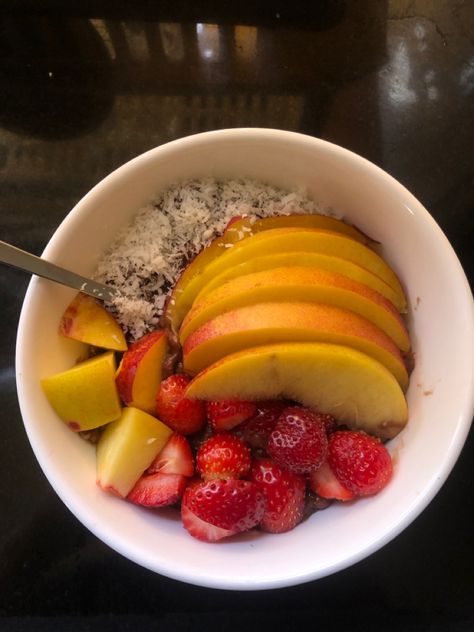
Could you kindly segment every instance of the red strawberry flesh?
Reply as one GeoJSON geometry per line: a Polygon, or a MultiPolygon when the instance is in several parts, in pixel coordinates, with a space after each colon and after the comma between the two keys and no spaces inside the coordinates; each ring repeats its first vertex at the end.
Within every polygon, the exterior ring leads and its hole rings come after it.
{"type": "Polygon", "coordinates": [[[172,505],[178,502],[182,495],[187,485],[187,478],[178,474],[170,474],[156,473],[154,474],[146,474],[141,477],[127,496],[127,499],[134,503],[147,507],[154,508],[172,505]]]}
{"type": "Polygon", "coordinates": [[[272,400],[271,401],[257,402],[257,411],[255,415],[238,426],[236,430],[237,434],[243,438],[252,448],[265,450],[271,433],[274,429],[280,415],[287,405],[284,401],[272,400]]]}
{"type": "Polygon", "coordinates": [[[344,501],[350,500],[354,498],[354,494],[345,488],[338,480],[329,465],[327,459],[318,469],[310,473],[309,478],[309,486],[319,497],[327,499],[332,499],[344,501]]]}
{"type": "Polygon", "coordinates": [[[175,374],[162,381],[159,388],[156,401],[156,410],[158,418],[174,430],[185,435],[192,434],[199,431],[205,423],[206,416],[204,403],[198,400],[192,400],[184,397],[184,393],[190,381],[187,376],[180,374],[175,374]]]}
{"type": "Polygon", "coordinates": [[[360,496],[372,495],[380,491],[390,481],[393,471],[391,456],[386,448],[379,440],[360,431],[337,431],[329,437],[328,462],[336,477],[342,485],[355,495],[360,496]]]}
{"type": "Polygon", "coordinates": [[[249,448],[244,441],[229,433],[219,433],[210,438],[201,445],[196,456],[196,465],[197,469],[206,480],[214,478],[239,478],[245,476],[250,469],[251,459],[249,448]]]}
{"type": "Polygon", "coordinates": [[[183,497],[182,506],[191,512],[201,520],[215,527],[236,533],[252,529],[261,521],[265,510],[265,496],[252,481],[232,479],[218,479],[191,485],[187,488],[183,497]]]}
{"type": "Polygon", "coordinates": [[[317,469],[326,457],[327,449],[326,423],[317,414],[304,408],[295,406],[285,409],[281,414],[273,431],[270,436],[267,447],[268,454],[281,466],[295,473],[308,473],[317,469]]]}
{"type": "Polygon", "coordinates": [[[219,432],[229,430],[237,426],[254,415],[257,409],[255,402],[240,400],[222,400],[220,401],[211,401],[207,402],[206,409],[208,420],[215,431],[219,432]]]}
{"type": "Polygon", "coordinates": [[[163,448],[149,467],[147,471],[150,474],[160,472],[164,474],[180,474],[187,477],[192,476],[194,472],[193,457],[191,448],[187,439],[182,435],[175,432],[171,436],[163,448]]]}
{"type": "Polygon", "coordinates": [[[265,495],[266,507],[260,526],[262,530],[273,533],[283,533],[292,529],[303,519],[306,482],[302,475],[292,473],[282,468],[270,459],[263,458],[254,460],[251,471],[250,478],[265,495]]]}

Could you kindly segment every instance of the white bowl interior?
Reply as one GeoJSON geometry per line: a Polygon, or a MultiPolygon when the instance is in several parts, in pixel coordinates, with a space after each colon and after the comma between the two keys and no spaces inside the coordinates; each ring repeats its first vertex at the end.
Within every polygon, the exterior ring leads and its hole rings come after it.
{"type": "Polygon", "coordinates": [[[58,321],[74,292],[38,278],[32,280],[22,309],[17,342],[17,383],[23,419],[34,452],[49,481],[66,505],[93,533],[126,557],[161,574],[199,585],[235,589],[256,589],[286,586],[322,577],[364,558],[394,537],[422,511],[448,476],[464,443],[473,413],[473,300],[461,266],[444,235],[421,204],[395,180],[367,161],[337,146],[298,134],[273,130],[237,129],[202,134],[170,143],[144,154],[117,170],[86,195],[61,224],[44,252],[44,257],[87,276],[93,272],[98,258],[118,229],[160,190],[176,180],[205,176],[250,177],[284,187],[305,186],[311,196],[330,206],[383,244],[383,251],[406,287],[410,305],[410,327],[416,360],[408,395],[410,418],[407,428],[389,445],[396,462],[396,473],[390,485],[378,496],[318,513],[289,533],[277,536],[253,533],[214,546],[189,538],[173,510],[156,512],[142,510],[101,492],[95,484],[95,449],[70,432],[56,417],[39,387],[40,378],[70,367],[83,350],[80,344],[58,337],[58,321]]]}

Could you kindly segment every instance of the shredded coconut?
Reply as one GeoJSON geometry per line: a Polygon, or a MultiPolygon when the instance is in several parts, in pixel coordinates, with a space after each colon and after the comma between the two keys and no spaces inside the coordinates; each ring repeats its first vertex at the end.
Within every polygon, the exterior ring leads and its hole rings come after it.
{"type": "Polygon", "coordinates": [[[99,262],[95,275],[97,280],[118,288],[124,295],[107,306],[113,311],[130,340],[136,340],[144,334],[157,328],[168,294],[187,262],[222,232],[232,217],[245,215],[254,218],[293,214],[328,214],[328,209],[308,198],[303,190],[288,191],[248,179],[226,180],[207,178],[176,183],[158,195],[150,204],[139,210],[132,222],[120,231],[99,262]]]}

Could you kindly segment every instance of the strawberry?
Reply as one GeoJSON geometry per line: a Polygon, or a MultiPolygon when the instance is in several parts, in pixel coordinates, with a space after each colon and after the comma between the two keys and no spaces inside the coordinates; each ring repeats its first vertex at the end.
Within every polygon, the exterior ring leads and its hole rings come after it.
{"type": "Polygon", "coordinates": [[[208,480],[214,478],[239,478],[245,476],[250,469],[251,459],[250,450],[243,440],[229,433],[221,433],[213,436],[203,443],[198,450],[196,457],[196,465],[197,469],[202,475],[204,479],[208,480]]]}
{"type": "Polygon", "coordinates": [[[175,432],[171,435],[166,444],[149,467],[146,473],[150,474],[160,472],[163,474],[180,474],[187,477],[193,476],[194,470],[192,450],[188,441],[183,435],[175,432]]]}
{"type": "Polygon", "coordinates": [[[325,460],[321,466],[316,470],[310,473],[309,478],[309,483],[310,489],[316,493],[319,497],[327,499],[334,499],[344,501],[350,500],[354,498],[354,494],[342,486],[331,469],[327,460],[325,460]]]}
{"type": "Polygon", "coordinates": [[[174,430],[185,435],[192,434],[200,430],[205,423],[205,407],[204,403],[198,400],[192,400],[184,397],[185,390],[191,379],[181,374],[174,374],[161,382],[158,392],[156,402],[156,410],[158,418],[174,430]]]}
{"type": "Polygon", "coordinates": [[[346,488],[355,495],[360,496],[372,495],[380,491],[391,479],[393,471],[391,456],[383,444],[378,439],[360,431],[337,431],[329,436],[328,461],[338,481],[346,488]]]}
{"type": "Polygon", "coordinates": [[[332,415],[325,413],[317,413],[318,417],[323,423],[325,427],[326,433],[328,435],[337,430],[338,424],[336,420],[332,415]]]}
{"type": "Polygon", "coordinates": [[[250,478],[265,495],[266,507],[260,526],[265,531],[273,533],[281,533],[291,530],[302,520],[305,500],[305,490],[306,484],[305,479],[302,475],[296,474],[282,468],[270,459],[262,458],[254,461],[251,469],[250,478]]]}
{"type": "Polygon", "coordinates": [[[296,406],[287,408],[282,412],[273,431],[270,436],[267,447],[268,454],[281,466],[295,473],[308,473],[317,469],[326,457],[327,449],[327,439],[325,422],[318,414],[301,407],[296,406]]]}
{"type": "Polygon", "coordinates": [[[209,421],[214,431],[219,432],[229,430],[254,415],[257,409],[255,402],[240,400],[221,400],[207,402],[206,410],[209,421]]]}
{"type": "Polygon", "coordinates": [[[265,510],[265,502],[264,495],[255,484],[249,481],[234,479],[219,479],[190,485],[184,493],[181,510],[181,515],[183,524],[190,534],[199,539],[209,542],[214,542],[221,539],[253,528],[261,521],[265,510]]]}
{"type": "Polygon", "coordinates": [[[160,472],[152,474],[146,474],[141,477],[129,493],[127,499],[136,504],[151,508],[167,506],[175,504],[181,497],[187,485],[187,478],[179,474],[164,474],[160,472]]]}
{"type": "Polygon", "coordinates": [[[281,413],[287,405],[284,401],[276,400],[268,400],[270,401],[257,402],[257,411],[255,415],[238,426],[237,433],[240,436],[254,449],[266,449],[269,437],[274,428],[281,413]]]}

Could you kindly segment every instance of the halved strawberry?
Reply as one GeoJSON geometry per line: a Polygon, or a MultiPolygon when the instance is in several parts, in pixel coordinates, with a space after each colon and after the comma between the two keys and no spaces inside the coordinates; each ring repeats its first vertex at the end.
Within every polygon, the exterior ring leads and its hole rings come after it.
{"type": "Polygon", "coordinates": [[[354,498],[354,494],[348,490],[338,481],[327,460],[317,469],[317,470],[309,474],[309,483],[310,489],[316,493],[320,497],[327,499],[332,499],[344,501],[350,500],[354,498]]]}
{"type": "Polygon", "coordinates": [[[216,432],[226,431],[231,429],[253,416],[257,410],[257,405],[253,402],[241,400],[221,400],[219,401],[209,401],[206,406],[207,416],[211,425],[216,432]]]}
{"type": "Polygon", "coordinates": [[[326,457],[328,442],[326,432],[326,420],[318,414],[300,406],[293,406],[283,410],[269,439],[267,449],[270,456],[281,466],[295,473],[304,474],[317,469],[326,457]]]}
{"type": "Polygon", "coordinates": [[[206,542],[216,542],[227,537],[229,537],[237,533],[235,530],[224,529],[211,524],[200,518],[194,513],[191,510],[188,506],[183,504],[181,508],[181,517],[183,525],[186,529],[193,537],[206,542]]]}
{"type": "Polygon", "coordinates": [[[385,446],[380,440],[361,431],[337,431],[329,436],[328,461],[335,475],[341,484],[357,496],[369,496],[377,493],[387,485],[393,475],[393,466],[390,454],[385,446]]]}
{"type": "Polygon", "coordinates": [[[217,478],[239,478],[245,476],[250,469],[251,461],[250,449],[241,438],[229,433],[219,433],[206,440],[200,447],[196,456],[196,468],[206,480],[217,478]]]}
{"type": "Polygon", "coordinates": [[[181,508],[181,514],[183,525],[194,537],[209,542],[214,542],[221,539],[253,528],[261,521],[265,510],[265,500],[264,495],[253,482],[236,479],[218,479],[190,485],[186,490],[183,497],[181,508]]]}
{"type": "Polygon", "coordinates": [[[260,524],[262,530],[273,533],[281,533],[291,530],[302,520],[304,512],[306,481],[302,475],[293,473],[280,467],[269,458],[261,458],[254,461],[251,471],[250,478],[265,495],[266,503],[265,513],[260,524]]]}
{"type": "Polygon", "coordinates": [[[193,476],[194,470],[192,450],[188,441],[183,435],[175,432],[171,436],[163,448],[149,467],[146,473],[150,474],[160,472],[163,474],[179,474],[188,477],[193,476]]]}
{"type": "Polygon", "coordinates": [[[159,472],[154,474],[146,474],[141,477],[127,496],[128,500],[136,504],[151,508],[161,507],[175,504],[182,496],[186,487],[188,480],[185,476],[178,474],[164,474],[159,472]]]}
{"type": "Polygon", "coordinates": [[[205,423],[206,416],[204,403],[198,400],[192,400],[184,397],[184,393],[191,379],[181,374],[175,374],[170,376],[161,382],[157,395],[156,402],[156,410],[158,418],[174,430],[185,435],[192,434],[201,430],[205,423]]]}

